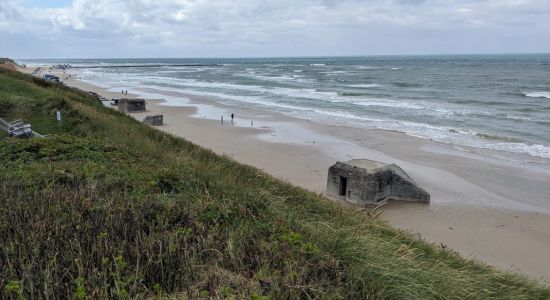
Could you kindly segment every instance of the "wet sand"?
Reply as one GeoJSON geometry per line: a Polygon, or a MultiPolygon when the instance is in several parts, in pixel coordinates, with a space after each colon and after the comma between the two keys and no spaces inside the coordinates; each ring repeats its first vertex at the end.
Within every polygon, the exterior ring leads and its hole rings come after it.
{"type": "MultiPolygon", "coordinates": [[[[140,121],[149,114],[164,114],[165,125],[156,128],[185,138],[193,142],[244,163],[255,166],[279,178],[319,193],[325,192],[327,168],[337,160],[343,161],[353,158],[364,158],[398,164],[417,182],[431,194],[431,204],[393,203],[383,206],[381,217],[394,226],[415,234],[428,241],[451,248],[465,256],[477,259],[505,270],[514,270],[550,283],[550,170],[548,160],[531,157],[476,149],[460,148],[395,132],[322,125],[269,112],[223,105],[212,99],[172,92],[161,92],[141,87],[136,91],[130,91],[129,97],[139,95],[147,99],[147,112],[130,114],[140,121]],[[229,121],[231,112],[236,114],[235,123],[229,121]],[[224,124],[220,122],[224,114],[224,124]]],[[[122,98],[121,92],[113,92],[79,80],[65,80],[65,84],[98,93],[108,98],[122,98]]]]}

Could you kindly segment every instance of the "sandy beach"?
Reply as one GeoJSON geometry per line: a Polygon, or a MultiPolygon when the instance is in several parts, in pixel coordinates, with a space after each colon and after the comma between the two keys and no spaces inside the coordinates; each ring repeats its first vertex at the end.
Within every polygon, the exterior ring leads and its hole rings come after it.
{"type": "MultiPolygon", "coordinates": [[[[224,106],[213,99],[173,92],[163,92],[140,86],[139,90],[130,90],[127,96],[147,98],[147,112],[130,114],[139,120],[150,114],[164,114],[165,125],[156,128],[186,139],[243,163],[250,164],[291,183],[318,193],[324,193],[328,167],[336,161],[344,161],[353,158],[364,158],[398,164],[418,183],[431,194],[431,204],[390,203],[382,207],[381,218],[393,225],[442,246],[451,248],[467,257],[476,259],[505,270],[513,270],[550,283],[550,173],[547,160],[525,157],[516,160],[512,155],[500,156],[494,152],[454,147],[450,145],[413,137],[396,132],[324,125],[265,111],[224,106]],[[170,99],[190,99],[185,105],[170,99]],[[235,113],[235,122],[229,122],[231,113],[235,113]]],[[[88,91],[93,91],[108,98],[121,98],[123,94],[76,79],[74,75],[65,84],[88,91]]]]}

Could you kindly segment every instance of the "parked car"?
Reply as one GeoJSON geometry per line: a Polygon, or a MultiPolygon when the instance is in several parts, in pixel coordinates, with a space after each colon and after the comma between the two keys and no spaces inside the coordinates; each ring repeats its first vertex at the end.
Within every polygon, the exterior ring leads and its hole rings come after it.
{"type": "Polygon", "coordinates": [[[57,76],[50,74],[45,74],[44,77],[45,79],[50,81],[54,81],[58,83],[60,82],[60,78],[57,76]]]}

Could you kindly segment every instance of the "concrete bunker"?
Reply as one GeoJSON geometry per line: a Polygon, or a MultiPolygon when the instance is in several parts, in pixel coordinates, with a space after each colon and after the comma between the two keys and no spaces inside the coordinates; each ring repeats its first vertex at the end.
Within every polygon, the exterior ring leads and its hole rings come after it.
{"type": "Polygon", "coordinates": [[[118,100],[118,110],[121,112],[142,112],[146,110],[146,104],[144,99],[133,99],[123,98],[118,100]]]}
{"type": "Polygon", "coordinates": [[[390,164],[364,159],[356,159],[344,162],[338,162],[329,168],[327,182],[327,194],[332,197],[350,202],[362,206],[370,206],[379,204],[388,200],[395,200],[426,203],[430,203],[430,195],[410,178],[401,168],[394,164],[390,164]]]}
{"type": "Polygon", "coordinates": [[[163,125],[163,115],[161,114],[157,114],[159,115],[152,115],[146,116],[143,120],[144,123],[154,126],[159,126],[163,125]]]}

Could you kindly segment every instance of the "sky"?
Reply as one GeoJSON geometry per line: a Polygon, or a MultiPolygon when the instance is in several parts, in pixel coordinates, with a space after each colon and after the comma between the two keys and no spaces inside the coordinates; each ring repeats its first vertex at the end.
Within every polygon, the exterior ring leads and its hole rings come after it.
{"type": "Polygon", "coordinates": [[[338,56],[359,55],[447,54],[504,53],[550,53],[550,0],[270,0],[58,0],[0,0],[0,57],[23,58],[105,58],[228,57],[338,56]]]}

